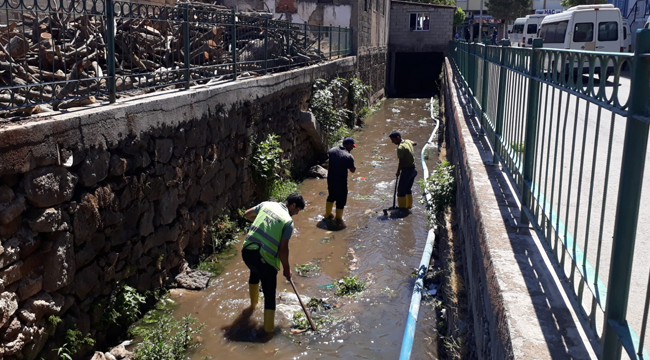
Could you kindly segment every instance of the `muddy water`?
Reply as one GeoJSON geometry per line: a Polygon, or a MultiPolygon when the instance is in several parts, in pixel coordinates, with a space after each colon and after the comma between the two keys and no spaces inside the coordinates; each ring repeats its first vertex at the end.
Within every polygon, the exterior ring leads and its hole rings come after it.
{"type": "MultiPolygon", "coordinates": [[[[204,325],[202,346],[190,356],[194,360],[207,358],[254,359],[269,357],[280,359],[323,359],[327,358],[398,359],[414,279],[410,274],[418,266],[428,231],[427,216],[422,205],[415,204],[411,215],[404,218],[384,218],[381,209],[391,206],[397,165],[396,148],[386,136],[394,129],[400,130],[404,138],[416,141],[418,180],[422,178],[420,151],[434,127],[428,113],[428,99],[389,99],[367,121],[366,128],[354,135],[358,148],[353,150],[357,172],[349,175],[349,193],[344,218],[348,227],[343,231],[330,232],[317,226],[324,210],[327,189],[326,180],[311,179],[302,183],[301,192],[307,202],[307,208],[294,218],[296,227],[290,243],[290,261],[293,266],[311,261],[321,263],[322,275],[310,278],[300,277],[294,270],[294,280],[301,295],[333,298],[333,290],[325,288],[336,279],[351,274],[372,280],[367,289],[358,298],[341,300],[331,314],[342,321],[318,333],[290,334],[288,323],[279,321],[280,315],[276,313],[276,323],[282,329],[267,343],[253,341],[250,326],[262,326],[263,300],[249,322],[239,323],[241,313],[249,304],[247,279],[248,271],[238,254],[224,272],[207,290],[200,292],[182,292],[174,298],[180,303],[175,315],[194,314],[204,325]],[[222,328],[234,324],[239,329],[233,339],[226,339],[222,328]]],[[[422,307],[412,359],[435,358],[436,350],[433,327],[436,321],[430,307],[422,307]]],[[[278,278],[278,291],[291,291],[291,286],[279,273],[278,278]]],[[[421,194],[416,182],[414,189],[415,199],[421,194]]]]}

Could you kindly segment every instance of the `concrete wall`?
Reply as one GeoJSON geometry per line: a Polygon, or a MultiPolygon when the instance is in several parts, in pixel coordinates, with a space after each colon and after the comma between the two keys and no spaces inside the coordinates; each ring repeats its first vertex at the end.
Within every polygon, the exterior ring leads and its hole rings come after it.
{"type": "Polygon", "coordinates": [[[512,227],[510,220],[520,218],[519,195],[512,190],[517,187],[500,167],[485,165],[494,158],[485,136],[478,135],[479,127],[476,118],[468,114],[468,103],[448,61],[445,67],[444,97],[445,101],[447,156],[454,167],[457,188],[454,214],[455,226],[454,239],[462,248],[461,262],[464,269],[463,282],[465,288],[468,318],[465,322],[449,325],[464,331],[471,340],[468,346],[472,352],[468,358],[501,360],[508,359],[596,359],[593,346],[598,346],[593,330],[573,311],[581,306],[575,297],[563,273],[558,275],[546,254],[549,250],[533,229],[512,227]]]}
{"type": "Polygon", "coordinates": [[[354,75],[355,63],[353,57],[274,75],[213,86],[196,87],[186,91],[163,92],[125,99],[114,105],[69,112],[0,125],[0,358],[33,360],[39,355],[52,357],[47,318],[50,314],[60,316],[68,328],[75,323],[84,334],[90,332],[100,345],[104,335],[95,331],[116,282],[124,282],[142,291],[152,289],[173,278],[188,257],[196,259],[210,238],[208,227],[215,216],[251,203],[255,196],[249,160],[254,139],[263,140],[269,132],[280,135],[281,145],[292,166],[310,166],[326,147],[312,144],[313,134],[304,130],[312,123],[304,116],[314,81],[320,78],[349,77],[354,75]]]}
{"type": "Polygon", "coordinates": [[[387,54],[387,47],[390,22],[389,23],[390,13],[389,0],[358,0],[356,5],[353,9],[353,25],[354,30],[353,45],[358,58],[358,68],[357,70],[359,77],[363,82],[372,86],[374,92],[371,97],[374,100],[385,95],[387,54]]]}
{"type": "Polygon", "coordinates": [[[389,52],[446,52],[449,43],[453,37],[453,19],[456,7],[452,6],[447,6],[391,1],[389,48],[389,52]],[[428,13],[430,16],[430,31],[411,31],[409,25],[411,13],[428,13]]]}

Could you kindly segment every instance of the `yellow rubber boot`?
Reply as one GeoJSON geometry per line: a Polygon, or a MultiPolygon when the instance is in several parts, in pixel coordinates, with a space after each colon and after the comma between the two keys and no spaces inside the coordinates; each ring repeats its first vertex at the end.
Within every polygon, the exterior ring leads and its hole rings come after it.
{"type": "Polygon", "coordinates": [[[406,207],[407,209],[411,209],[413,206],[413,199],[412,194],[408,194],[404,197],[406,197],[406,207]]]}
{"type": "Polygon", "coordinates": [[[398,207],[403,209],[406,208],[406,197],[397,197],[398,207]]]}
{"type": "Polygon", "coordinates": [[[254,308],[257,306],[259,298],[259,291],[260,285],[259,283],[257,284],[249,284],[249,293],[251,301],[251,307],[254,308]]]}
{"type": "Polygon", "coordinates": [[[336,220],[341,221],[342,221],[342,217],[343,215],[344,209],[336,209],[336,220]]]}
{"type": "Polygon", "coordinates": [[[274,322],[275,310],[264,309],[264,328],[267,333],[270,333],[274,331],[275,325],[274,327],[274,322]]]}
{"type": "Polygon", "coordinates": [[[331,219],[333,217],[332,212],[332,211],[334,204],[333,202],[326,202],[326,211],[324,217],[327,218],[331,219]]]}

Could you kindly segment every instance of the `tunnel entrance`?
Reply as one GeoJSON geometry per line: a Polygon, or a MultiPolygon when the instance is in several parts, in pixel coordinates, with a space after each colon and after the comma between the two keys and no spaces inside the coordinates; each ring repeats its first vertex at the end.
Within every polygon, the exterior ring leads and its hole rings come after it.
{"type": "Polygon", "coordinates": [[[424,98],[439,95],[439,80],[444,59],[444,54],[440,52],[394,52],[390,54],[388,94],[389,97],[412,98],[424,98]]]}

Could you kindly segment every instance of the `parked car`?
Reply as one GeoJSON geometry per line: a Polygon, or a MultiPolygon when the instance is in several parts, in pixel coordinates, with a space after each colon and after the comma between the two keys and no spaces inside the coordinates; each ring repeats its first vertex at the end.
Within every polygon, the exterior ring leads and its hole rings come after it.
{"type": "Polygon", "coordinates": [[[534,39],[538,37],[538,30],[539,26],[546,15],[528,15],[528,16],[516,19],[512,29],[510,38],[512,46],[527,47],[531,47],[534,39]]]}

